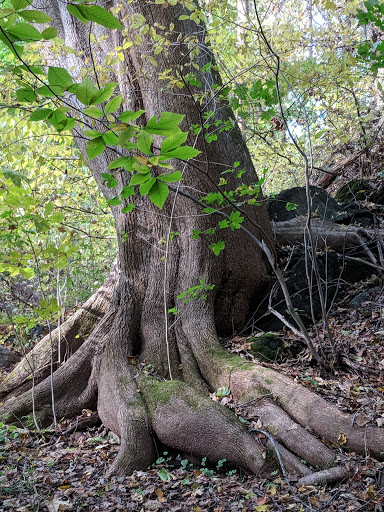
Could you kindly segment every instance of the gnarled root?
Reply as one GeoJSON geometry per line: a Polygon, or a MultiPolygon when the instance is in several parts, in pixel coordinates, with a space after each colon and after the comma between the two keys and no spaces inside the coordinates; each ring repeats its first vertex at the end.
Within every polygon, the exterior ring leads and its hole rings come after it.
{"type": "Polygon", "coordinates": [[[83,408],[95,408],[97,395],[97,384],[96,377],[98,368],[100,364],[100,357],[104,340],[111,327],[114,315],[107,315],[94,331],[90,337],[70,359],[54,372],[52,379],[48,377],[33,388],[16,397],[13,397],[6,401],[4,405],[0,407],[0,415],[5,421],[14,423],[21,420],[23,416],[34,413],[37,419],[42,425],[50,423],[54,415],[58,417],[72,417],[81,413],[83,408]]]}
{"type": "Polygon", "coordinates": [[[260,419],[265,428],[277,439],[285,445],[288,449],[297,454],[300,458],[310,462],[313,467],[326,468],[333,465],[334,455],[333,451],[327,447],[313,436],[307,430],[291,419],[289,415],[274,403],[268,400],[261,400],[260,403],[253,404],[246,408],[248,418],[256,418],[260,419]]]}
{"type": "Polygon", "coordinates": [[[103,359],[100,370],[98,400],[98,413],[104,425],[120,437],[120,448],[117,456],[108,474],[131,474],[134,470],[145,469],[154,461],[155,452],[147,410],[133,376],[134,367],[130,366],[124,357],[114,358],[108,350],[103,359]]]}
{"type": "Polygon", "coordinates": [[[15,367],[0,384],[0,398],[10,394],[19,395],[33,386],[31,376],[33,375],[35,385],[44,380],[50,374],[52,358],[55,370],[58,366],[58,361],[65,361],[77,351],[106,313],[118,279],[117,265],[114,264],[108,277],[101,287],[67,320],[60,326],[44,337],[15,367]]]}
{"type": "MultiPolygon", "coordinates": [[[[371,427],[362,428],[352,424],[352,416],[339,411],[337,407],[325,401],[324,399],[276,371],[257,365],[251,365],[245,370],[240,369],[226,371],[222,375],[219,386],[226,385],[230,387],[234,399],[246,401],[254,397],[262,397],[266,394],[272,395],[283,410],[297,423],[317,436],[336,444],[340,443],[340,437],[343,433],[347,441],[346,445],[349,449],[361,453],[369,452],[378,459],[383,459],[384,429],[371,427]]],[[[309,463],[314,466],[326,467],[330,460],[330,451],[315,443],[313,435],[310,439],[300,428],[291,436],[284,426],[290,424],[270,406],[260,407],[260,417],[276,431],[278,436],[286,445],[290,449],[301,456],[309,463]],[[303,446],[306,450],[303,455],[303,446]],[[323,448],[323,456],[320,454],[323,448]]]]}
{"type": "Polygon", "coordinates": [[[239,467],[257,474],[265,474],[272,461],[266,459],[266,449],[245,428],[234,414],[229,410],[195,391],[186,384],[179,381],[164,381],[160,382],[151,377],[140,377],[140,388],[148,407],[153,429],[160,442],[182,453],[193,455],[201,459],[205,457],[211,462],[217,463],[220,459],[226,459],[228,464],[239,467]]]}

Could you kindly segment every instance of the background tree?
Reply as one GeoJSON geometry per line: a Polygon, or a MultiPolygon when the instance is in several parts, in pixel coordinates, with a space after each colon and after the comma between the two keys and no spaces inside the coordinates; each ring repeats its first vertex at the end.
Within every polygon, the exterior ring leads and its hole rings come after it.
{"type": "MultiPolygon", "coordinates": [[[[310,472],[294,454],[305,458],[312,466],[327,467],[334,455],[303,427],[336,443],[342,433],[353,451],[369,449],[379,457],[384,437],[381,429],[362,429],[352,425],[351,418],[279,373],[226,354],[217,337],[243,326],[251,307],[259,301],[267,289],[270,272],[259,246],[273,254],[274,249],[268,218],[251,158],[227,102],[204,27],[202,12],[193,4],[137,2],[126,6],[111,2],[115,17],[95,4],[52,2],[49,7],[38,2],[33,6],[40,10],[23,10],[25,3],[14,0],[12,10],[1,28],[2,40],[20,57],[19,41],[41,38],[40,32],[25,28],[14,13],[41,23],[41,13],[50,16],[70,51],[63,51],[57,38],[43,48],[47,69],[46,77],[27,74],[17,96],[31,105],[39,97],[53,98],[33,113],[33,119],[47,119],[58,131],[73,130],[74,138],[114,215],[119,246],[117,262],[108,280],[76,317],[63,326],[68,341],[77,340],[73,355],[48,378],[3,405],[0,413],[6,417],[25,415],[33,411],[42,422],[53,416],[71,416],[95,406],[104,425],[118,434],[122,444],[112,470],[124,472],[146,467],[154,458],[153,432],[159,441],[177,450],[215,461],[225,458],[231,463],[261,474],[270,465],[261,444],[253,438],[231,412],[205,397],[208,392],[227,385],[235,399],[247,401],[271,395],[277,402],[265,400],[252,409],[288,448],[279,447],[288,468],[302,475],[310,472]],[[74,335],[85,321],[91,333],[89,337],[74,335]]],[[[26,360],[1,384],[2,395],[17,394],[29,384],[15,375],[25,372],[26,360]]],[[[24,61],[25,71],[34,72],[24,61]]]]}

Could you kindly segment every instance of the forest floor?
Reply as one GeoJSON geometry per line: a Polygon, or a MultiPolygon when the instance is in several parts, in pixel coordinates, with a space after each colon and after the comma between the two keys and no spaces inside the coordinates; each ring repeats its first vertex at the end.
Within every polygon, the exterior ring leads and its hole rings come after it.
{"type": "MultiPolygon", "coordinates": [[[[83,431],[65,432],[72,423],[68,420],[59,424],[57,430],[51,428],[39,433],[31,428],[8,428],[0,422],[0,511],[57,511],[61,510],[86,511],[188,511],[197,512],[252,511],[260,512],[301,511],[307,510],[331,512],[384,511],[384,463],[372,459],[369,455],[359,456],[344,449],[345,439],[341,438],[338,446],[334,446],[338,464],[348,465],[351,470],[351,478],[335,485],[298,487],[294,481],[288,482],[279,474],[273,472],[267,480],[234,471],[221,460],[217,468],[208,466],[205,460],[193,465],[178,455],[165,452],[159,446],[158,461],[146,471],[135,472],[132,476],[106,478],[105,474],[118,451],[118,438],[101,426],[95,426],[83,431]]],[[[298,352],[295,336],[287,332],[280,333],[284,340],[284,349],[278,362],[270,361],[263,364],[282,371],[298,382],[336,404],[341,410],[354,414],[353,420],[358,426],[373,425],[384,428],[384,297],[378,281],[373,279],[349,287],[335,307],[330,319],[331,331],[343,350],[345,364],[330,377],[313,364],[305,348],[298,352]],[[361,293],[363,299],[358,306],[350,307],[354,297],[361,293]]],[[[251,338],[237,336],[226,342],[227,349],[251,360],[251,338]]],[[[230,396],[218,399],[241,415],[241,409],[237,409],[230,396]]],[[[92,411],[84,411],[85,418],[92,411]]]]}

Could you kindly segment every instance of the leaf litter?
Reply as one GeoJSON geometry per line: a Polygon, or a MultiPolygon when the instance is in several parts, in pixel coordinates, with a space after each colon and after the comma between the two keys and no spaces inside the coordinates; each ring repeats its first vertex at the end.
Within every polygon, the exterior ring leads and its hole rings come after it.
{"type": "MultiPolygon", "coordinates": [[[[0,423],[0,511],[28,512],[33,511],[110,511],[229,512],[236,511],[275,512],[315,510],[330,512],[344,512],[363,511],[384,512],[384,463],[372,458],[345,451],[345,439],[340,437],[338,446],[333,446],[337,454],[337,463],[351,467],[351,478],[336,485],[297,487],[293,481],[291,489],[282,476],[274,471],[266,480],[229,468],[223,460],[211,468],[205,460],[192,463],[179,454],[164,452],[158,446],[159,454],[156,463],[146,471],[135,471],[132,476],[106,478],[106,473],[118,451],[118,438],[99,424],[94,424],[98,416],[90,411],[83,411],[83,415],[75,421],[64,420],[57,431],[51,428],[39,433],[28,428],[8,428],[0,423]]],[[[290,332],[279,333],[284,342],[284,356],[280,360],[261,363],[280,371],[337,405],[342,410],[353,414],[353,421],[360,426],[377,426],[384,429],[384,348],[383,295],[379,292],[369,295],[357,310],[347,307],[352,295],[372,287],[371,281],[350,290],[337,305],[329,320],[335,340],[343,347],[344,363],[331,377],[313,364],[304,345],[300,352],[290,350],[298,341],[290,332]]],[[[250,337],[237,336],[225,342],[227,349],[249,360],[253,360],[250,337]]],[[[243,411],[232,401],[229,388],[225,390],[211,396],[241,415],[243,411]]]]}

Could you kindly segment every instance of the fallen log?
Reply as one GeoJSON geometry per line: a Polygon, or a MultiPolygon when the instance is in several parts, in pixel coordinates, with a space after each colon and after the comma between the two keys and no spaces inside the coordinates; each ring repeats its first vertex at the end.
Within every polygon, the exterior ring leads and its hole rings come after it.
{"type": "MultiPolygon", "coordinates": [[[[342,225],[327,221],[313,218],[311,221],[311,228],[316,246],[316,249],[332,249],[339,253],[346,253],[352,254],[357,251],[364,252],[372,264],[376,269],[378,264],[373,252],[373,246],[382,243],[384,233],[384,229],[367,229],[352,225],[342,225]]],[[[272,222],[273,231],[277,244],[282,245],[299,245],[304,244],[307,222],[307,218],[302,215],[293,219],[282,222],[272,222]]]]}

